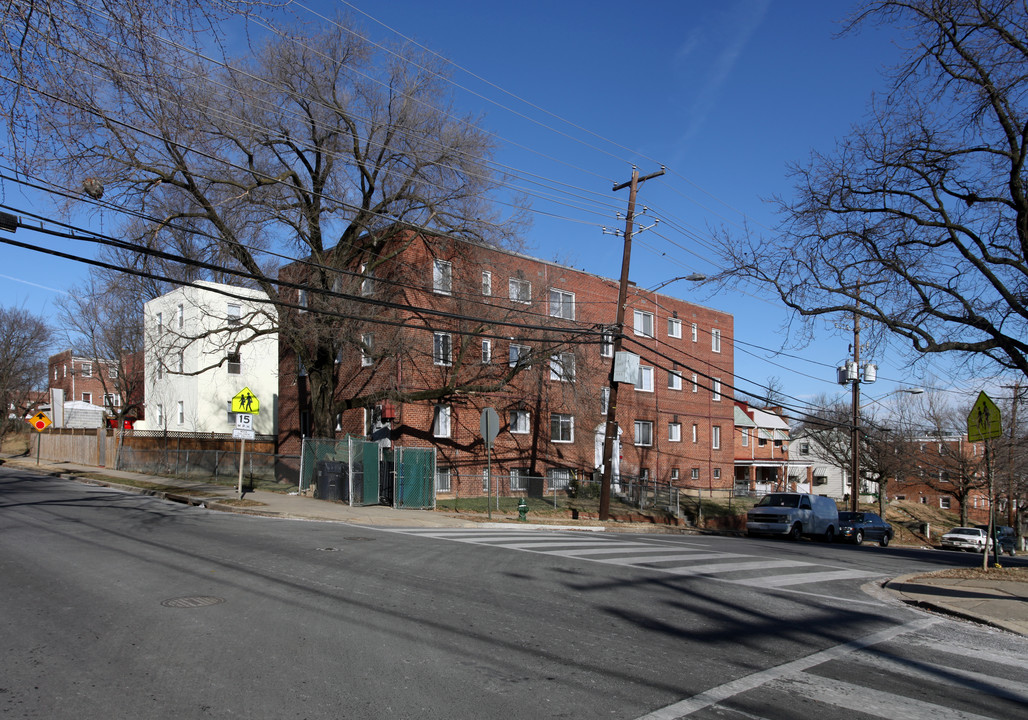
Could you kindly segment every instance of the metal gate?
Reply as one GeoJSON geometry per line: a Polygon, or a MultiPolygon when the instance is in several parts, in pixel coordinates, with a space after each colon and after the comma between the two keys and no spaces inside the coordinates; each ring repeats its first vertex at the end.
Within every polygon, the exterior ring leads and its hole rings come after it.
{"type": "Polygon", "coordinates": [[[350,438],[349,458],[350,460],[351,506],[381,505],[380,490],[380,479],[379,468],[381,447],[377,442],[367,441],[350,438]]]}
{"type": "Polygon", "coordinates": [[[436,453],[434,448],[395,448],[394,507],[408,509],[435,509],[435,485],[436,453]]]}

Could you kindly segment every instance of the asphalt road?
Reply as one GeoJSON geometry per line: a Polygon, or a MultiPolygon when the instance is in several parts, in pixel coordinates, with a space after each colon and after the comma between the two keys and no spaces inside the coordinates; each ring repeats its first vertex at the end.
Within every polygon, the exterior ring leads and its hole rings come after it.
{"type": "Polygon", "coordinates": [[[695,536],[657,536],[480,530],[382,530],[347,525],[263,519],[212,512],[0,467],[0,715],[12,718],[633,718],[1020,717],[1028,707],[1028,642],[1016,636],[939,618],[903,607],[873,589],[882,577],[981,560],[970,554],[695,536]]]}

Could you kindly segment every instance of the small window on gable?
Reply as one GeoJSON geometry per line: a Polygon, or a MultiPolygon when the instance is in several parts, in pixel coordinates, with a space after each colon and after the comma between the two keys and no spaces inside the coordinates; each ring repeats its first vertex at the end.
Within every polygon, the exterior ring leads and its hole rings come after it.
{"type": "Polygon", "coordinates": [[[436,259],[433,262],[433,292],[448,295],[452,293],[452,264],[447,261],[436,259]]]}

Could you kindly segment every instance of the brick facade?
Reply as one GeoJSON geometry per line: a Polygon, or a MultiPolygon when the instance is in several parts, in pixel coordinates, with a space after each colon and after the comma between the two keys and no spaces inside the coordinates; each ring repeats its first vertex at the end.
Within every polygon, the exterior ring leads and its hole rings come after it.
{"type": "Polygon", "coordinates": [[[73,355],[73,350],[66,350],[50,357],[48,363],[49,389],[63,389],[66,402],[81,401],[106,408],[110,406],[120,408],[123,401],[120,393],[119,372],[116,364],[73,355]]]}
{"type": "Polygon", "coordinates": [[[890,479],[886,491],[890,499],[914,502],[960,514],[961,510],[960,491],[961,485],[967,489],[966,500],[968,523],[988,523],[989,502],[984,469],[984,446],[982,442],[970,443],[965,436],[932,437],[916,438],[907,443],[912,470],[901,477],[890,479]]]}
{"type": "MultiPolygon", "coordinates": [[[[336,434],[387,436],[397,445],[436,447],[438,467],[449,473],[450,491],[465,496],[482,494],[486,456],[479,426],[483,408],[494,407],[501,427],[492,454],[493,476],[509,477],[513,470],[536,476],[592,478],[596,466],[605,418],[601,395],[611,367],[609,326],[614,322],[618,289],[616,281],[512,252],[442,238],[406,235],[389,247],[389,261],[375,266],[373,282],[364,278],[359,293],[382,304],[358,303],[345,314],[362,313],[368,321],[349,321],[337,337],[338,398],[369,406],[346,409],[336,421],[336,434]]],[[[617,415],[621,431],[620,472],[699,491],[728,493],[733,483],[733,403],[729,389],[734,383],[733,321],[731,315],[632,286],[628,295],[623,349],[640,355],[642,385],[620,384],[617,415]]],[[[298,453],[301,436],[309,433],[310,377],[299,372],[297,360],[285,338],[280,344],[280,453],[298,453]]],[[[283,326],[307,321],[319,299],[298,292],[300,303],[311,303],[309,311],[283,318],[283,326]]],[[[282,279],[303,278],[303,264],[282,268],[282,279]]],[[[334,284],[358,293],[356,279],[334,284]]],[[[340,316],[347,300],[334,298],[340,316]]]]}

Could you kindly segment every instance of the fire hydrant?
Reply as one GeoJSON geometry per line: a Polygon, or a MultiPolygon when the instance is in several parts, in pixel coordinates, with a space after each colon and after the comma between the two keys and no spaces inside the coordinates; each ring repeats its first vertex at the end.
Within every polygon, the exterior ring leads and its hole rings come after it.
{"type": "Polygon", "coordinates": [[[528,506],[524,498],[521,498],[517,507],[519,517],[518,518],[519,521],[526,521],[526,515],[528,511],[528,506]]]}

